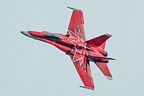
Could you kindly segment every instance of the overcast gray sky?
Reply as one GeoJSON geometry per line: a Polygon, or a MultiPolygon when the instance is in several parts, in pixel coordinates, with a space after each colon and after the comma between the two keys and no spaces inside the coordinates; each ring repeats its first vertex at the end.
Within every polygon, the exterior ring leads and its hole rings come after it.
{"type": "Polygon", "coordinates": [[[144,32],[144,0],[0,0],[0,96],[107,96],[143,96],[144,94],[143,88],[144,88],[144,32]],[[84,14],[86,38],[89,39],[103,34],[108,33],[114,36],[108,40],[107,44],[106,49],[109,53],[109,57],[113,57],[116,58],[116,61],[111,61],[108,65],[110,69],[113,76],[113,80],[111,81],[107,80],[100,71],[94,63],[91,63],[92,74],[96,88],[95,91],[87,90],[79,87],[79,85],[83,85],[69,57],[59,50],[51,45],[28,38],[19,33],[22,30],[33,30],[42,31],[46,30],[52,32],[57,32],[65,34],[67,30],[72,11],[65,7],[70,6],[83,10],[84,14]]]}

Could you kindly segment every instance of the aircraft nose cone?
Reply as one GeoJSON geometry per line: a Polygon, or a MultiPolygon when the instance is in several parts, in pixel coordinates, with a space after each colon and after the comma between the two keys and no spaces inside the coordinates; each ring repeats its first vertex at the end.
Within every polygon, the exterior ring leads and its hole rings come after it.
{"type": "Polygon", "coordinates": [[[31,37],[33,37],[26,31],[21,31],[19,32],[26,36],[31,37]]]}
{"type": "Polygon", "coordinates": [[[24,35],[29,34],[25,31],[19,31],[24,35]]]}

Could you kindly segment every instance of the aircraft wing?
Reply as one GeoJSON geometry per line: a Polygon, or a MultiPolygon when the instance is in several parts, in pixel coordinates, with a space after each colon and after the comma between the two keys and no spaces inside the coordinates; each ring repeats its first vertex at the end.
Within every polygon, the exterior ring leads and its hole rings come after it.
{"type": "Polygon", "coordinates": [[[88,60],[87,60],[86,56],[84,56],[80,54],[76,54],[74,55],[70,55],[70,56],[77,71],[82,81],[85,86],[80,86],[80,87],[94,90],[94,86],[93,79],[91,75],[90,65],[88,60]]]}
{"type": "Polygon", "coordinates": [[[67,7],[73,10],[69,25],[67,34],[69,34],[69,30],[73,32],[79,36],[79,38],[83,39],[85,42],[85,36],[84,27],[84,23],[83,14],[82,10],[77,9],[69,7],[67,7]]]}

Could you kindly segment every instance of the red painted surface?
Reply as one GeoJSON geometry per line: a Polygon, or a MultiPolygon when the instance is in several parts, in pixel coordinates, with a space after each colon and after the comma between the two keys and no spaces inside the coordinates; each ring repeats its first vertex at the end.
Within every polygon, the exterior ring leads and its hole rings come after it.
{"type": "Polygon", "coordinates": [[[77,71],[85,87],[89,88],[94,89],[94,84],[93,79],[91,75],[90,64],[89,62],[92,61],[95,63],[105,76],[111,77],[112,79],[112,76],[107,66],[106,61],[112,60],[114,59],[105,57],[105,53],[104,48],[105,48],[106,40],[112,36],[108,34],[105,34],[98,37],[86,41],[85,37],[84,26],[83,12],[79,10],[73,10],[73,12],[70,21],[67,33],[66,35],[55,33],[46,32],[28,31],[28,34],[34,38],[45,42],[53,45],[70,56],[77,71]],[[56,37],[51,37],[54,36],[56,37]]]}

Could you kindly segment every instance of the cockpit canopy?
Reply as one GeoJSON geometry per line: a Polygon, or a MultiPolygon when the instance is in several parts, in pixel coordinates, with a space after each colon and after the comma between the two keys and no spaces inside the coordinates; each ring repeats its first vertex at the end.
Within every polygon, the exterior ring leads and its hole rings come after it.
{"type": "Polygon", "coordinates": [[[45,37],[51,40],[58,41],[58,40],[62,40],[63,38],[57,34],[56,33],[52,33],[46,32],[44,34],[45,37]]]}

